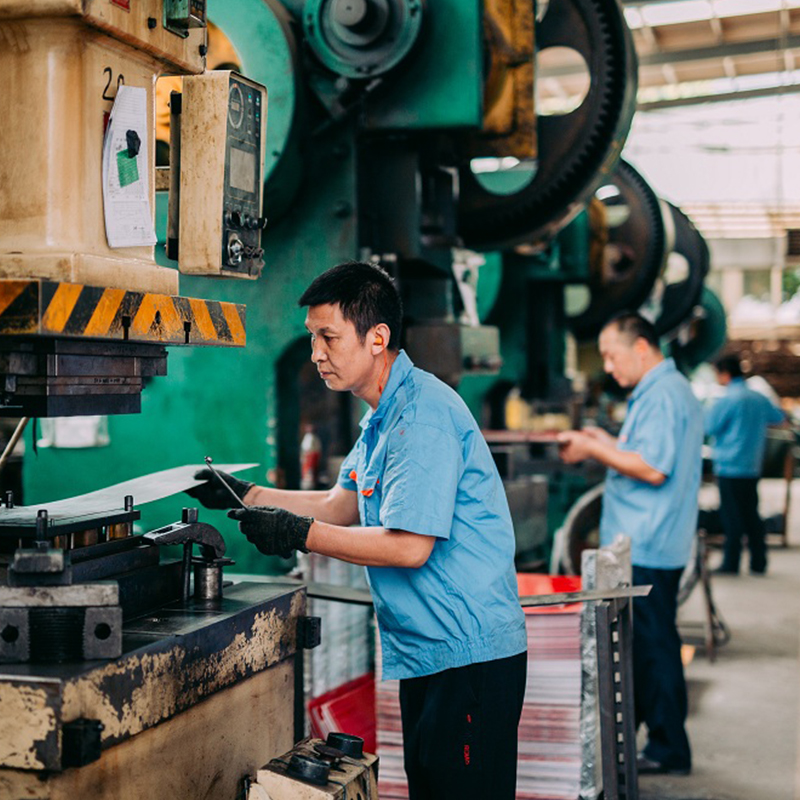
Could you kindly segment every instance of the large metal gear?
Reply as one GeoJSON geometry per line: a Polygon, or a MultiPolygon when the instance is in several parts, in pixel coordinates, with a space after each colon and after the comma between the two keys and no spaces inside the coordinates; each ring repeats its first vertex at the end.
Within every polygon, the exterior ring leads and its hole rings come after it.
{"type": "Polygon", "coordinates": [[[459,230],[466,246],[475,249],[498,249],[525,242],[549,239],[577,214],[617,162],[634,113],[637,83],[637,64],[632,38],[621,8],[615,0],[552,0],[541,22],[536,27],[536,44],[539,51],[552,47],[564,47],[577,51],[585,60],[591,79],[590,88],[582,104],[571,113],[561,116],[539,117],[537,125],[538,164],[534,178],[519,191],[506,195],[493,194],[480,183],[467,161],[460,170],[459,230]]]}
{"type": "Polygon", "coordinates": [[[594,268],[588,286],[590,297],[588,305],[583,311],[570,319],[570,327],[579,341],[595,338],[606,322],[616,313],[626,310],[637,310],[648,297],[665,264],[666,257],[672,246],[672,232],[671,217],[667,218],[664,206],[648,184],[630,164],[621,160],[614,173],[601,190],[607,211],[608,236],[601,263],[594,268]]]}
{"type": "MultiPolygon", "coordinates": [[[[688,217],[676,206],[668,204],[672,216],[675,233],[673,252],[683,257],[688,267],[688,272],[683,280],[666,284],[661,301],[661,312],[654,323],[658,335],[671,338],[677,330],[689,317],[693,309],[700,302],[704,281],[710,268],[710,256],[708,247],[703,237],[688,217]]],[[[667,274],[670,269],[668,263],[667,274]]]]}

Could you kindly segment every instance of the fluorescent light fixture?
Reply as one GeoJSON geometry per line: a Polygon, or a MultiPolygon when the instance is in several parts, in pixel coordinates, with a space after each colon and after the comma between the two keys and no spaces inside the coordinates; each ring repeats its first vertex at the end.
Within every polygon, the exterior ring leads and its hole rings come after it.
{"type": "Polygon", "coordinates": [[[638,7],[632,6],[626,6],[624,9],[624,15],[629,28],[636,29],[643,27],[643,23],[642,16],[638,7]]]}
{"type": "Polygon", "coordinates": [[[735,16],[779,11],[783,5],[782,0],[714,0],[713,4],[716,14],[721,17],[735,16]]]}
{"type": "Polygon", "coordinates": [[[642,88],[638,93],[638,101],[644,103],[683,98],[689,98],[710,95],[723,95],[735,92],[763,89],[784,86],[794,86],[800,83],[800,68],[786,72],[775,72],[746,75],[741,75],[734,78],[725,77],[712,80],[696,81],[642,88]]]}
{"type": "Polygon", "coordinates": [[[655,3],[640,7],[643,20],[648,26],[664,25],[709,20],[713,17],[714,13],[710,0],[673,0],[669,2],[655,3]]]}

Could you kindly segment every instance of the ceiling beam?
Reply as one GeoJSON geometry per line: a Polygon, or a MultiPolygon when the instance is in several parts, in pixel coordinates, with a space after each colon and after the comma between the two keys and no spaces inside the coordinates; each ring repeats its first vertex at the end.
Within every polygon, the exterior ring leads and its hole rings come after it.
{"type": "Polygon", "coordinates": [[[656,53],[639,55],[639,66],[660,66],[666,63],[672,64],[712,60],[719,60],[726,57],[733,57],[767,53],[779,53],[787,49],[795,49],[800,48],[800,35],[795,34],[764,39],[730,43],[720,43],[707,47],[670,51],[663,51],[656,53]]]}
{"type": "Polygon", "coordinates": [[[796,93],[800,92],[800,83],[791,85],[768,87],[757,89],[688,97],[637,103],[637,111],[651,111],[663,109],[717,102],[734,101],[796,93]]]}
{"type": "MultiPolygon", "coordinates": [[[[707,47],[642,54],[637,57],[639,66],[660,66],[713,60],[720,61],[724,58],[769,53],[783,53],[789,50],[800,49],[800,35],[796,34],[758,40],[717,44],[707,47]]],[[[540,70],[539,74],[551,78],[556,78],[578,74],[583,71],[572,66],[564,66],[540,70]]]]}

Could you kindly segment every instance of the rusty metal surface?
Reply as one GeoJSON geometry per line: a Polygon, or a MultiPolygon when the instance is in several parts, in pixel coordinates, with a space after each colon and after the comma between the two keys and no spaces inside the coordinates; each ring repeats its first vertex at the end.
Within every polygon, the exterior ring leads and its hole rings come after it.
{"type": "Polygon", "coordinates": [[[171,800],[242,800],[242,775],[252,775],[272,758],[287,751],[297,739],[293,736],[292,709],[294,663],[288,659],[214,695],[172,719],[147,730],[102,753],[100,759],[78,769],[68,769],[60,773],[0,768],[0,799],[9,800],[130,800],[167,798],[171,800]]]}
{"type": "Polygon", "coordinates": [[[126,624],[123,633],[123,654],[116,662],[90,662],[55,665],[7,665],[0,674],[0,767],[40,770],[61,770],[61,725],[79,717],[99,720],[104,726],[102,743],[104,750],[177,715],[206,698],[294,655],[296,647],[297,619],[305,613],[305,591],[299,587],[272,587],[242,583],[228,589],[225,597],[215,601],[179,603],[126,624]]]}
{"type": "Polygon", "coordinates": [[[242,347],[246,344],[245,305],[225,302],[57,282],[39,279],[27,280],[0,280],[0,335],[28,335],[82,337],[119,341],[228,346],[242,347]]]}

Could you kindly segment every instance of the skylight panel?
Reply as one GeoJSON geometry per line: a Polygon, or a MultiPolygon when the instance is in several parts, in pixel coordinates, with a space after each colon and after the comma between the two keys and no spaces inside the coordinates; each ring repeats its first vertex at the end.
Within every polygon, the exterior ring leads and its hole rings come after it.
{"type": "Polygon", "coordinates": [[[670,0],[670,2],[654,3],[639,7],[644,23],[649,26],[666,25],[700,21],[709,20],[713,17],[714,13],[710,0],[670,0]]]}

